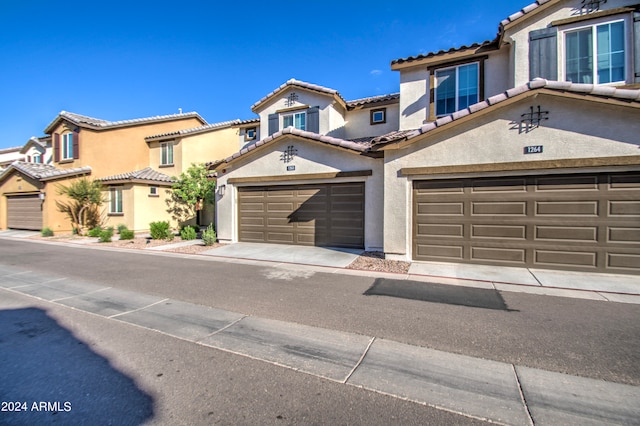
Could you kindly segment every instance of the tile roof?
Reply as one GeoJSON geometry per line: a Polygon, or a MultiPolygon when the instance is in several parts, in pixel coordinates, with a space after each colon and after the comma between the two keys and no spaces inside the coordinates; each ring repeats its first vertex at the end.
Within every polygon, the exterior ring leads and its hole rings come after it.
{"type": "Polygon", "coordinates": [[[100,181],[145,181],[163,183],[173,183],[175,180],[171,177],[165,174],[155,171],[150,167],[141,170],[125,173],[119,174],[98,179],[100,181]]]}
{"type": "Polygon", "coordinates": [[[346,104],[348,109],[353,109],[357,107],[362,106],[384,102],[399,101],[400,97],[400,93],[392,93],[394,94],[389,94],[370,97],[349,101],[348,100],[346,104]]]}
{"type": "Polygon", "coordinates": [[[547,3],[553,2],[557,2],[557,0],[537,0],[537,1],[523,8],[519,11],[511,15],[500,22],[500,27],[501,29],[517,20],[521,18],[527,14],[537,9],[541,6],[547,3]]]}
{"type": "Polygon", "coordinates": [[[268,144],[286,135],[291,135],[326,144],[351,150],[360,153],[364,153],[370,150],[372,138],[362,138],[351,140],[341,139],[300,130],[293,127],[288,127],[270,136],[254,143],[228,157],[223,160],[214,161],[206,164],[208,168],[224,163],[228,163],[238,158],[246,155],[257,148],[268,144]]]}
{"type": "Polygon", "coordinates": [[[88,174],[93,170],[88,166],[77,168],[63,169],[59,169],[54,166],[49,164],[31,163],[20,161],[15,161],[0,175],[0,179],[9,173],[13,169],[17,170],[34,179],[43,181],[81,174],[88,174]]]}
{"type": "Polygon", "coordinates": [[[42,142],[39,138],[33,137],[31,137],[25,144],[20,151],[21,154],[25,154],[28,150],[31,145],[35,145],[43,149],[46,149],[46,143],[42,142]]]}
{"type": "Polygon", "coordinates": [[[568,93],[602,98],[613,99],[628,103],[637,103],[640,107],[640,90],[625,89],[591,84],[581,84],[548,80],[538,78],[523,85],[515,87],[492,97],[449,115],[441,117],[434,121],[423,125],[420,129],[395,132],[377,138],[372,141],[374,148],[379,145],[405,140],[409,140],[449,124],[463,118],[499,104],[509,99],[523,95],[533,91],[545,89],[561,93],[568,93]]]}
{"type": "Polygon", "coordinates": [[[65,111],[61,111],[57,117],[47,126],[44,133],[50,133],[58,122],[62,120],[67,120],[81,127],[85,127],[95,129],[104,129],[131,126],[135,125],[189,118],[198,118],[202,123],[206,124],[206,121],[196,112],[191,112],[150,117],[135,119],[115,121],[109,121],[86,116],[65,111]]]}
{"type": "Polygon", "coordinates": [[[491,40],[487,40],[481,43],[474,43],[468,46],[464,45],[457,48],[451,48],[447,50],[442,50],[435,52],[430,52],[426,54],[419,54],[419,55],[396,59],[391,61],[391,66],[418,61],[419,61],[458,52],[462,52],[468,50],[473,50],[477,53],[495,49],[497,50],[499,46],[498,42],[498,38],[491,40]]]}
{"type": "Polygon", "coordinates": [[[10,153],[14,152],[18,152],[23,148],[20,146],[16,147],[13,147],[0,149],[0,154],[10,153]]]}
{"type": "Polygon", "coordinates": [[[209,131],[216,130],[241,124],[241,122],[238,118],[233,120],[218,123],[208,124],[203,126],[164,133],[162,134],[145,137],[147,141],[164,139],[179,136],[189,135],[194,134],[205,133],[209,131]]]}
{"type": "Polygon", "coordinates": [[[270,93],[265,96],[257,102],[251,106],[252,112],[262,104],[270,99],[278,93],[285,89],[289,87],[298,87],[309,90],[333,96],[335,96],[339,99],[346,104],[346,102],[339,93],[338,91],[322,86],[294,79],[290,79],[270,93]]]}

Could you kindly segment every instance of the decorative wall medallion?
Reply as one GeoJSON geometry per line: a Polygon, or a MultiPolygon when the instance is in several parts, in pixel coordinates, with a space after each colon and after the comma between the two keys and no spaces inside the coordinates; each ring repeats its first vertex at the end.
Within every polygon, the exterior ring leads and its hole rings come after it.
{"type": "Polygon", "coordinates": [[[520,128],[520,133],[524,132],[527,133],[532,130],[540,126],[541,121],[549,119],[548,115],[550,111],[542,111],[541,106],[537,106],[536,110],[532,105],[530,108],[530,112],[521,115],[520,128]]]}
{"type": "Polygon", "coordinates": [[[291,107],[295,105],[297,100],[298,100],[298,95],[294,92],[292,92],[287,98],[285,101],[285,106],[287,107],[291,107]]]}
{"type": "Polygon", "coordinates": [[[279,159],[285,163],[287,163],[291,162],[297,153],[297,149],[292,145],[291,145],[287,147],[285,151],[283,151],[279,159]]]}

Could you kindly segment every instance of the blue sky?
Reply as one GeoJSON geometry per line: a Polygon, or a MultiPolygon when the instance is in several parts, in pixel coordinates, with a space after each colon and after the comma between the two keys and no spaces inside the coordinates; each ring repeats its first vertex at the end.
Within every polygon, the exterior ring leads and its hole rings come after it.
{"type": "Polygon", "coordinates": [[[390,70],[391,60],[495,38],[500,21],[528,4],[532,0],[510,0],[437,2],[431,1],[348,1],[324,0],[316,2],[264,1],[211,2],[187,0],[170,2],[140,0],[96,2],[70,0],[65,2],[0,0],[0,127],[3,131],[0,148],[23,145],[31,136],[41,136],[45,127],[63,110],[114,121],[177,113],[180,107],[185,112],[196,111],[210,123],[236,119],[256,118],[250,106],[289,79],[294,78],[338,90],[346,100],[399,92],[399,73],[390,70]]]}

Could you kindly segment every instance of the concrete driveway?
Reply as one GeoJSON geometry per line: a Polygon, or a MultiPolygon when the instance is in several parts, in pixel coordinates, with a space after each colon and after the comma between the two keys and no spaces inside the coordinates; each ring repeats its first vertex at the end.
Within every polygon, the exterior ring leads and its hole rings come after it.
{"type": "Polygon", "coordinates": [[[252,243],[241,242],[218,247],[202,253],[211,256],[230,258],[236,258],[265,261],[311,265],[344,268],[354,261],[364,250],[358,249],[335,248],[291,245],[252,243]]]}

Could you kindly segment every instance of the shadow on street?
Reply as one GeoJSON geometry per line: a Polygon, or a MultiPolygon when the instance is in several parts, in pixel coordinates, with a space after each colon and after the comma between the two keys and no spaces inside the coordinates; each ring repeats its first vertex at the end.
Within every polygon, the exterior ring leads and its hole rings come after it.
{"type": "Polygon", "coordinates": [[[140,424],[153,417],[153,398],[140,389],[132,379],[114,368],[107,359],[96,353],[40,308],[0,310],[0,402],[0,424],[6,425],[73,424],[88,424],[97,425],[110,424],[133,425],[140,424]]]}

